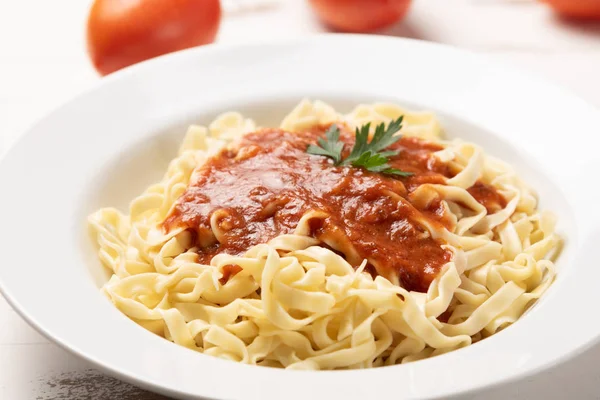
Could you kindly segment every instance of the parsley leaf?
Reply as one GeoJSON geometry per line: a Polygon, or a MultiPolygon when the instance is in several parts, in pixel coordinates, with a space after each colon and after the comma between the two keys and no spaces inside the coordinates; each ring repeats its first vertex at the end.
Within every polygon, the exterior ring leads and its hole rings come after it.
{"type": "Polygon", "coordinates": [[[307,151],[309,154],[325,156],[333,159],[336,166],[339,165],[341,161],[343,146],[344,148],[344,143],[339,140],[340,131],[337,125],[331,125],[326,134],[326,140],[322,138],[318,139],[318,146],[312,144],[308,146],[307,151]]]}
{"type": "Polygon", "coordinates": [[[409,172],[405,172],[395,168],[391,168],[388,162],[388,158],[380,153],[376,153],[374,154],[369,151],[367,151],[360,156],[357,160],[352,163],[352,166],[358,167],[362,167],[372,172],[376,172],[391,175],[395,175],[399,176],[406,177],[413,175],[413,174],[409,172]]]}
{"type": "Polygon", "coordinates": [[[398,118],[390,122],[387,127],[382,123],[377,126],[374,134],[370,142],[368,141],[371,124],[368,123],[356,129],[355,136],[355,143],[348,157],[342,160],[342,152],[345,144],[339,140],[340,131],[337,125],[333,125],[326,131],[326,139],[318,138],[318,145],[308,145],[307,152],[311,154],[325,156],[333,159],[335,165],[361,167],[369,171],[374,172],[405,177],[413,175],[412,173],[393,168],[388,164],[389,158],[398,154],[399,150],[388,150],[384,151],[384,149],[398,141],[402,135],[395,135],[402,127],[403,115],[398,118]]]}

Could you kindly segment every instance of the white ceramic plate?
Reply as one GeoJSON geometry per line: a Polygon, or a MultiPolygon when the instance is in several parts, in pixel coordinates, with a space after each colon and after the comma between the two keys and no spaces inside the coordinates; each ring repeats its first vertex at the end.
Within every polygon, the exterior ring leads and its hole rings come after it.
{"type": "Polygon", "coordinates": [[[530,374],[582,351],[600,335],[597,307],[600,302],[598,252],[600,225],[600,192],[596,177],[600,167],[600,116],[580,100],[549,85],[488,62],[470,53],[416,41],[348,35],[315,37],[299,42],[249,46],[213,46],[174,54],[119,72],[43,119],[16,144],[0,164],[0,281],[3,294],[27,321],[51,339],[117,377],[177,397],[256,400],[358,399],[447,396],[485,388],[530,374]],[[478,142],[491,154],[507,159],[540,192],[543,207],[557,211],[566,244],[558,263],[558,280],[537,305],[516,324],[482,342],[445,355],[405,365],[365,370],[325,372],[288,371],[242,365],[198,354],[153,335],[127,319],[97,291],[105,278],[86,230],[86,215],[100,206],[116,205],[122,208],[147,185],[159,179],[174,154],[188,123],[205,123],[222,110],[241,110],[265,125],[276,123],[303,96],[322,99],[345,111],[360,101],[392,100],[417,109],[430,109],[438,112],[449,136],[478,142]]]}

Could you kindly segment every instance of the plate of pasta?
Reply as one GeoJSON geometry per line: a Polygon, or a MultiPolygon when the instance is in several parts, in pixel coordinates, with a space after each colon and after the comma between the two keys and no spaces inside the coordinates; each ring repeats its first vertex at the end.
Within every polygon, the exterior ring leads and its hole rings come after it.
{"type": "Polygon", "coordinates": [[[6,193],[0,200],[1,241],[0,290],[26,321],[52,340],[116,377],[177,398],[249,399],[364,398],[441,398],[511,383],[581,352],[597,340],[600,328],[591,308],[600,301],[595,245],[600,218],[596,211],[600,193],[593,180],[600,164],[596,155],[600,120],[597,112],[580,100],[550,85],[460,50],[415,41],[352,35],[324,35],[293,42],[237,46],[215,46],[176,53],[120,71],[46,117],[28,132],[0,162],[0,182],[6,193]]]}

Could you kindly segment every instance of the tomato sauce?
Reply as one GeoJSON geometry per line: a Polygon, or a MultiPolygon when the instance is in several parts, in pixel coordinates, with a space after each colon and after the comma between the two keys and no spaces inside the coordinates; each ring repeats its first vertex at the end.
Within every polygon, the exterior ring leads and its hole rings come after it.
{"type": "MultiPolygon", "coordinates": [[[[442,248],[442,243],[433,239],[423,225],[425,219],[439,228],[452,226],[440,198],[433,192],[429,201],[413,201],[415,190],[425,183],[443,184],[454,173],[432,154],[443,147],[419,139],[404,137],[389,147],[401,151],[390,159],[390,166],[415,174],[404,178],[383,175],[360,168],[335,166],[329,158],[307,154],[306,148],[324,134],[327,127],[320,127],[304,132],[289,132],[277,129],[267,129],[245,135],[238,143],[223,150],[198,168],[186,192],[180,197],[162,226],[167,231],[179,226],[196,233],[200,263],[209,263],[212,257],[220,253],[239,255],[255,245],[266,242],[279,235],[293,233],[303,215],[312,210],[321,212],[327,217],[310,220],[310,234],[345,256],[356,267],[366,258],[369,263],[369,269],[377,274],[399,282],[405,289],[425,292],[443,265],[451,260],[451,252],[442,248]],[[211,226],[211,217],[218,230],[216,236],[211,226]]],[[[485,205],[502,204],[502,197],[490,187],[476,185],[474,196],[485,205]]],[[[349,129],[340,125],[346,156],[353,145],[354,136],[349,129]]],[[[227,279],[239,271],[234,268],[226,270],[227,279]]]]}
{"type": "Polygon", "coordinates": [[[481,182],[476,182],[473,186],[467,189],[467,190],[478,202],[484,206],[489,214],[494,213],[501,210],[506,207],[507,203],[505,198],[492,186],[481,182]]]}
{"type": "Polygon", "coordinates": [[[228,264],[228,265],[223,266],[222,271],[223,276],[219,279],[220,283],[223,284],[227,283],[230,279],[238,273],[242,271],[242,268],[237,265],[232,264],[228,264]]]}

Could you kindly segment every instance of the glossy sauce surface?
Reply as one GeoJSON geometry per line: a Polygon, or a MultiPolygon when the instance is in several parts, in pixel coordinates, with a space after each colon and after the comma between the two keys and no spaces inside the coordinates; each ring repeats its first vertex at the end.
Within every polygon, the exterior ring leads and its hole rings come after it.
{"type": "MultiPolygon", "coordinates": [[[[195,233],[199,249],[199,262],[207,263],[218,253],[242,254],[251,247],[283,234],[293,233],[303,215],[310,211],[321,212],[322,217],[310,219],[309,233],[344,256],[352,265],[357,266],[366,258],[372,272],[397,282],[407,289],[424,292],[444,264],[451,260],[452,254],[431,237],[421,222],[425,219],[438,226],[453,229],[440,199],[433,192],[426,202],[414,196],[416,190],[425,183],[444,184],[447,177],[454,176],[448,166],[432,155],[443,147],[411,137],[404,137],[390,147],[401,151],[390,159],[391,166],[415,174],[406,178],[392,177],[352,167],[337,167],[326,157],[311,155],[306,152],[307,146],[323,136],[327,127],[319,127],[307,132],[288,132],[276,129],[268,129],[248,134],[232,147],[223,150],[199,168],[185,193],[181,196],[163,225],[167,231],[175,227],[183,227],[195,233]]],[[[491,207],[504,200],[492,187],[473,188],[473,195],[483,204],[491,207]]],[[[341,125],[341,138],[346,144],[344,152],[348,153],[354,141],[354,134],[341,125]]],[[[227,271],[228,277],[238,271],[233,267],[227,271]]]]}

